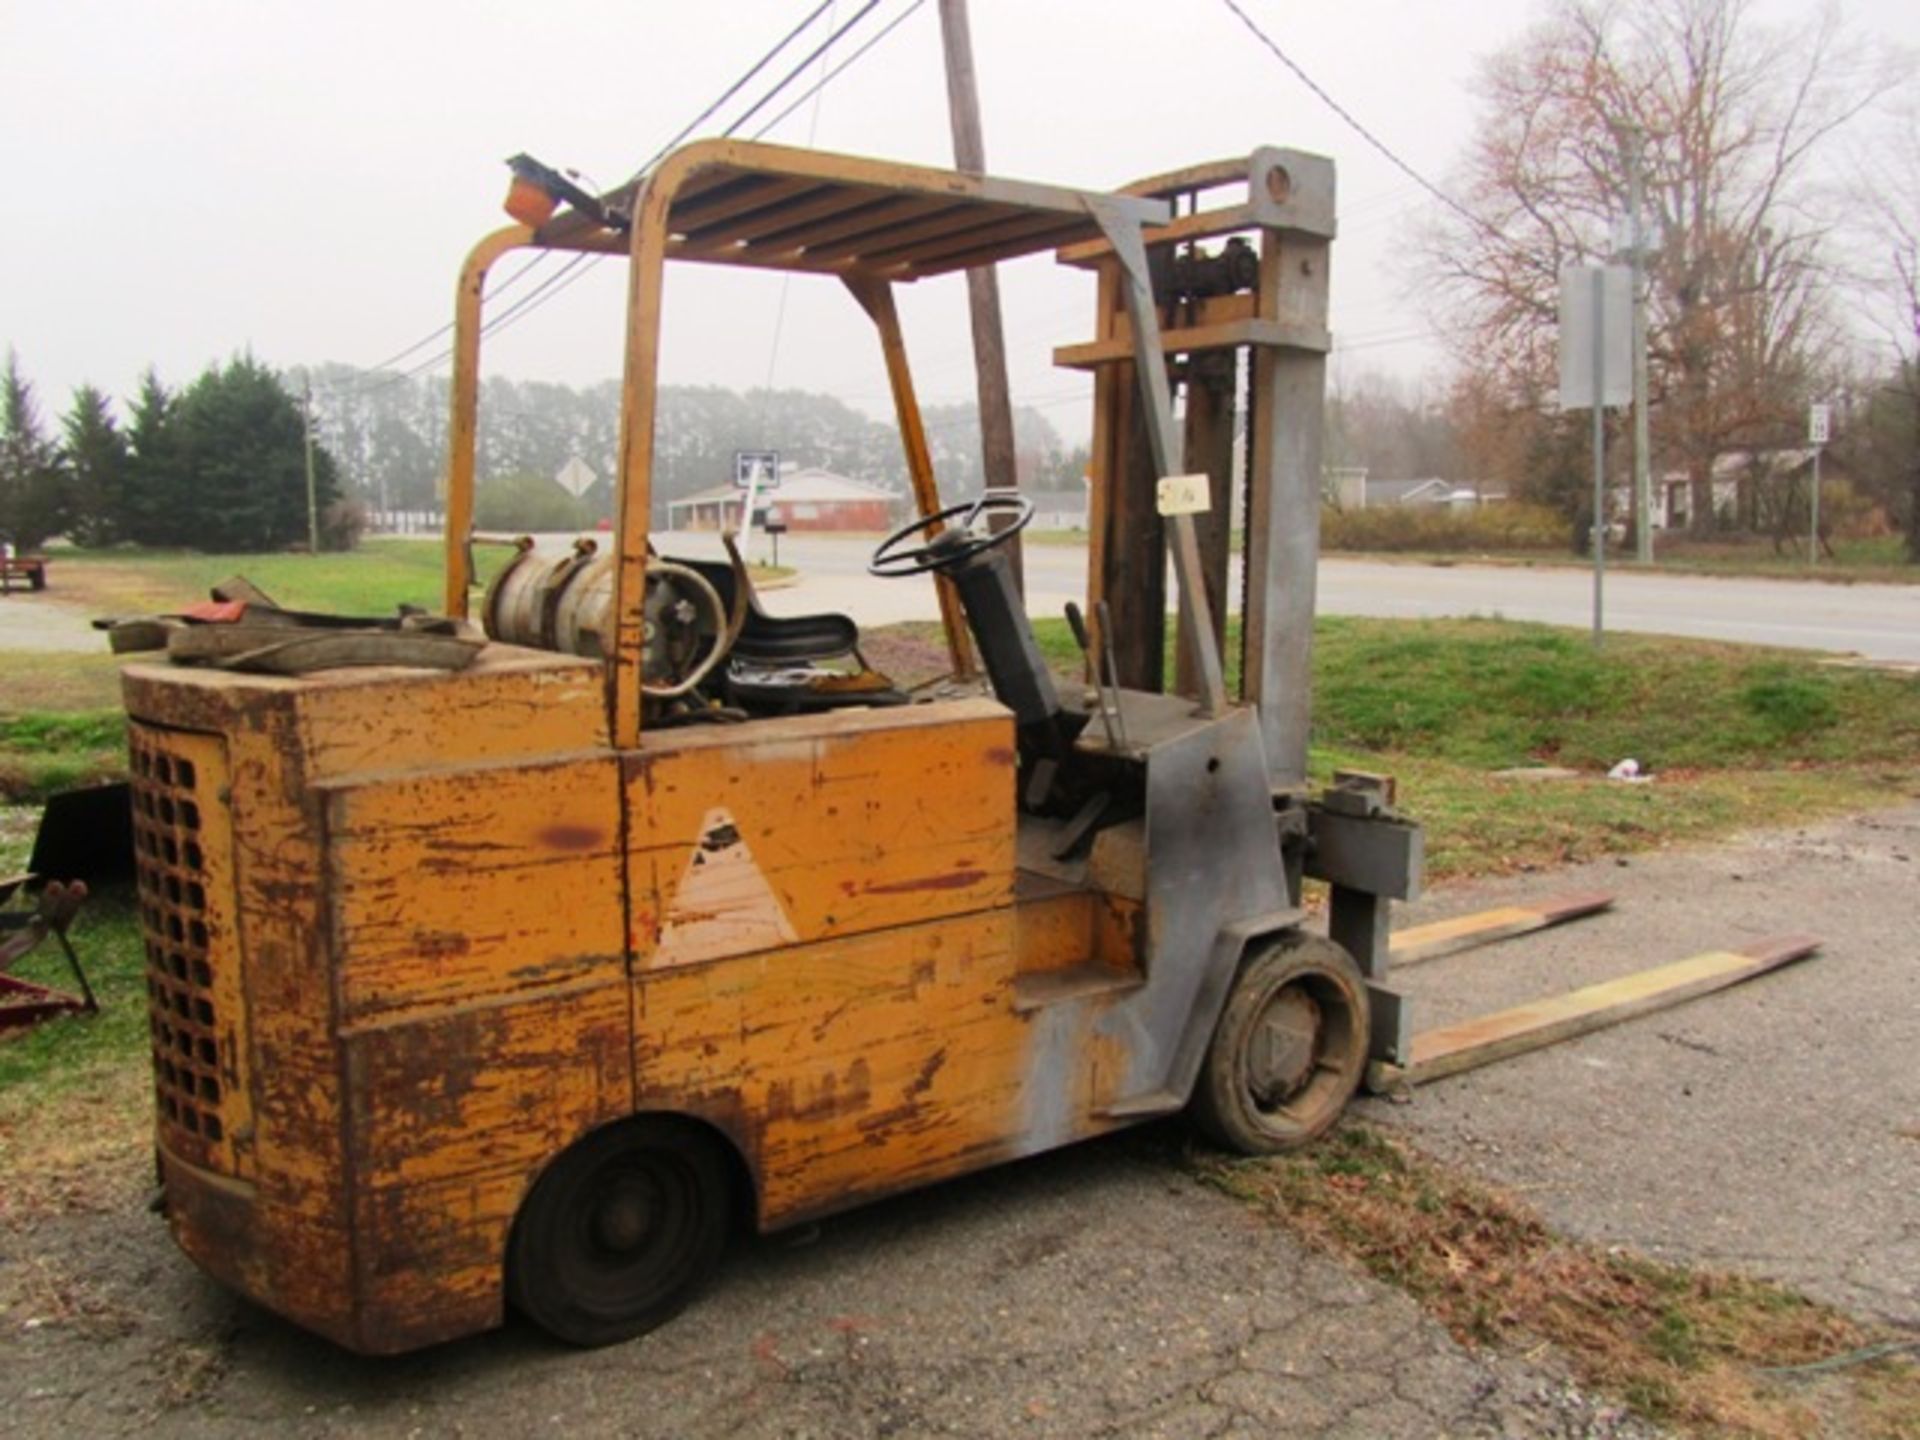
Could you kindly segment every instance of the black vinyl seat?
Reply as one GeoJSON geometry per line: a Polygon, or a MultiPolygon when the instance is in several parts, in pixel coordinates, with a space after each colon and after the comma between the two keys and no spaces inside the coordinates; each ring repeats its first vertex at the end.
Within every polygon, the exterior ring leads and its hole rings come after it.
{"type": "MultiPolygon", "coordinates": [[[[897,690],[885,676],[870,668],[859,651],[859,628],[849,616],[832,612],[790,617],[772,616],[761,607],[757,593],[748,579],[744,620],[722,677],[728,702],[762,715],[797,714],[854,706],[894,706],[908,703],[909,697],[897,690]],[[819,663],[850,657],[858,663],[857,672],[822,668],[819,663]]],[[[725,561],[675,560],[698,573],[712,585],[730,615],[737,604],[735,568],[725,561]]]]}
{"type": "MultiPolygon", "coordinates": [[[[748,581],[746,620],[731,652],[734,657],[756,665],[771,666],[835,659],[856,653],[859,635],[855,622],[847,615],[831,612],[795,617],[776,617],[762,609],[756,591],[748,581]]],[[[729,614],[736,604],[735,570],[725,561],[674,560],[696,571],[713,586],[729,614]]]]}

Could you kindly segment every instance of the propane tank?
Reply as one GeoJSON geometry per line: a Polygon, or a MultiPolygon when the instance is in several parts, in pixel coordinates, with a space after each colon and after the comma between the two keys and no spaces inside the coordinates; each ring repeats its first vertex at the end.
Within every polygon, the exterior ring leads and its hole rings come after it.
{"type": "MultiPolygon", "coordinates": [[[[595,541],[582,537],[565,555],[539,556],[529,538],[517,542],[516,553],[490,585],[482,606],[482,621],[487,637],[502,642],[603,660],[613,649],[612,611],[617,556],[599,553],[595,541]]],[[[672,560],[650,559],[642,607],[644,631],[642,666],[643,689],[660,698],[684,693],[705,677],[724,654],[728,617],[718,594],[704,576],[672,560]]]]}

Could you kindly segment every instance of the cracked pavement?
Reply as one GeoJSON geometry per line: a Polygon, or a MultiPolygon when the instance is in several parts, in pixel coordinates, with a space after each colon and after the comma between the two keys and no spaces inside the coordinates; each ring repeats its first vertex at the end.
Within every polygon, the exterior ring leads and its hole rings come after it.
{"type": "Polygon", "coordinates": [[[811,1243],[762,1242],[744,1247],[714,1289],[678,1320],[642,1340],[592,1353],[557,1349],[523,1326],[390,1361],[356,1359],[230,1297],[174,1253],[158,1221],[133,1204],[39,1223],[26,1240],[78,1265],[108,1292],[94,1322],[23,1329],[0,1373],[0,1405],[12,1434],[390,1436],[563,1432],[585,1435],[795,1437],[959,1435],[1232,1437],[1637,1436],[1653,1432],[1572,1387],[1552,1365],[1461,1349],[1405,1295],[1302,1248],[1242,1203],[1198,1184],[1179,1167],[1177,1133],[1167,1128],[1082,1147],[883,1204],[830,1222],[811,1243]]]}
{"type": "Polygon", "coordinates": [[[1920,932],[1920,804],[1819,825],[1765,832],[1710,848],[1650,854],[1451,888],[1395,917],[1399,924],[1589,889],[1616,893],[1613,912],[1396,972],[1396,983],[1416,998],[1415,1029],[1464,1018],[1712,949],[1791,932],[1822,939],[1817,956],[1714,995],[1416,1090],[1410,1104],[1364,1101],[1359,1113],[1402,1130],[1428,1153],[1462,1164],[1524,1198],[1562,1232],[1684,1263],[1731,1268],[1779,1281],[1862,1316],[1920,1328],[1920,932]]]}

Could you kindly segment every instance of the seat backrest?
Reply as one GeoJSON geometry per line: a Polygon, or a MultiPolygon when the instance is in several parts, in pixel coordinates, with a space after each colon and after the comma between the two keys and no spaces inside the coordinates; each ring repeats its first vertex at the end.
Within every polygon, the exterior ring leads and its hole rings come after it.
{"type": "MultiPolygon", "coordinates": [[[[747,580],[747,615],[733,652],[735,657],[759,664],[784,664],[833,659],[852,653],[858,643],[858,628],[848,616],[832,612],[806,616],[778,617],[763,611],[751,581],[747,580]]],[[[730,564],[720,561],[675,559],[675,563],[686,565],[711,583],[730,612],[735,602],[735,571],[730,564]]]]}

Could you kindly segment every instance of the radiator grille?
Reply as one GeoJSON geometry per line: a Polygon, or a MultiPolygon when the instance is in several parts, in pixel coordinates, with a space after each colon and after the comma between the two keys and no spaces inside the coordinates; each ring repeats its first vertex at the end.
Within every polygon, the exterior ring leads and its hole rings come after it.
{"type": "Polygon", "coordinates": [[[131,727],[133,822],[160,1140],[168,1151],[202,1167],[229,1174],[238,1172],[248,1106],[245,1092],[242,994],[237,973],[225,744],[219,737],[178,732],[137,724],[131,727]]]}

